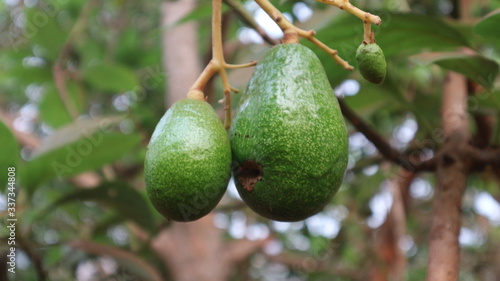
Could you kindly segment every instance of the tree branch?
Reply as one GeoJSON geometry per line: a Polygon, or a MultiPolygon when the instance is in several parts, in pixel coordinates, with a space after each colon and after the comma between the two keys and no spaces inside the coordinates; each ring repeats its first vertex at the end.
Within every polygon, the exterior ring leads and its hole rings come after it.
{"type": "Polygon", "coordinates": [[[370,141],[371,141],[374,145],[385,158],[406,169],[411,172],[430,171],[435,170],[435,159],[433,158],[413,164],[409,157],[403,154],[391,146],[384,137],[375,130],[352,110],[348,106],[342,99],[338,99],[339,105],[343,115],[350,123],[370,141]]]}
{"type": "Polygon", "coordinates": [[[69,91],[67,87],[66,80],[66,73],[65,64],[67,60],[70,55],[71,51],[76,40],[86,25],[88,20],[89,16],[88,16],[94,4],[94,1],[88,1],[84,6],[79,15],[77,20],[60,51],[59,55],[54,64],[52,70],[55,85],[60,98],[69,114],[73,120],[77,118],[79,114],[77,109],[71,100],[69,91]]]}
{"type": "Polygon", "coordinates": [[[332,49],[316,38],[315,37],[316,32],[312,30],[307,31],[299,28],[294,25],[268,0],[255,0],[256,3],[272,18],[284,33],[284,38],[283,36],[282,42],[287,43],[294,43],[298,42],[298,36],[305,38],[313,43],[330,55],[340,66],[347,70],[352,70],[353,68],[348,62],[344,60],[338,55],[338,51],[332,49]]]}
{"type": "Polygon", "coordinates": [[[32,262],[36,271],[37,275],[38,281],[43,281],[47,279],[47,273],[43,266],[42,258],[32,250],[34,247],[30,244],[32,243],[27,242],[23,235],[18,231],[19,232],[16,232],[18,242],[19,242],[21,250],[22,248],[26,254],[32,262]]]}

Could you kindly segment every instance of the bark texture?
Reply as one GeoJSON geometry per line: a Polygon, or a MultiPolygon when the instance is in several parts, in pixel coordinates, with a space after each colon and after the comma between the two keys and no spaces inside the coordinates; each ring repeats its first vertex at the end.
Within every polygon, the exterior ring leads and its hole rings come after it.
{"type": "Polygon", "coordinates": [[[466,148],[470,139],[470,134],[468,126],[467,99],[467,91],[466,78],[450,71],[447,75],[443,91],[442,112],[442,123],[443,135],[446,141],[437,159],[437,185],[435,190],[429,246],[429,253],[427,281],[454,281],[458,280],[460,260],[460,251],[458,239],[461,227],[461,203],[465,188],[470,167],[470,160],[465,157],[466,153],[462,153],[466,148]]]}
{"type": "Polygon", "coordinates": [[[155,238],[152,243],[152,247],[164,261],[175,281],[196,281],[200,280],[209,281],[223,281],[229,279],[236,264],[244,260],[251,254],[259,249],[267,242],[266,240],[252,241],[244,239],[227,242],[223,242],[223,231],[217,228],[213,224],[213,214],[209,214],[203,218],[194,222],[186,223],[174,223],[169,227],[160,232],[155,238]]]}

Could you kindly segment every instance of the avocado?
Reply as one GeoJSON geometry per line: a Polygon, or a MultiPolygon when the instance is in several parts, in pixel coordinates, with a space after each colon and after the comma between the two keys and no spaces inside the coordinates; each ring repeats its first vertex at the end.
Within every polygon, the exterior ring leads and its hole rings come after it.
{"type": "Polygon", "coordinates": [[[148,145],[145,162],[145,176],[147,193],[154,207],[167,219],[186,222],[198,219],[209,213],[218,203],[226,190],[231,173],[231,150],[228,136],[213,108],[206,102],[193,99],[183,99],[176,102],[165,114],[157,125],[148,145]]]}
{"type": "Polygon", "coordinates": [[[348,153],[348,144],[346,127],[337,101],[331,88],[321,63],[315,54],[305,46],[295,43],[277,45],[272,48],[257,65],[236,111],[229,133],[233,157],[233,176],[238,192],[246,204],[254,211],[264,217],[280,221],[299,221],[318,213],[331,199],[337,191],[343,179],[347,163],[348,153]]]}
{"type": "Polygon", "coordinates": [[[386,75],[387,66],[386,62],[385,57],[381,48],[375,43],[367,43],[369,44],[362,43],[358,48],[356,54],[356,59],[358,63],[359,69],[362,76],[371,83],[378,84],[382,83],[386,75]]]}

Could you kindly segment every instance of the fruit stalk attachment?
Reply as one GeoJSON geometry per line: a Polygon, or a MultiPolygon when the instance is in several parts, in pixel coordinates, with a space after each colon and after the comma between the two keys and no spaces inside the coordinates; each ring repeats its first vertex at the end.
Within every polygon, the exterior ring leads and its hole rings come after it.
{"type": "MultiPolygon", "coordinates": [[[[352,70],[353,68],[350,64],[339,56],[337,51],[329,47],[315,37],[316,32],[312,30],[307,31],[299,28],[294,25],[283,16],[280,11],[267,0],[255,0],[258,5],[274,20],[283,31],[285,35],[282,41],[284,43],[296,43],[296,36],[289,37],[287,35],[295,33],[299,36],[305,38],[329,54],[339,65],[348,70],[352,70]]],[[[363,20],[365,31],[365,38],[369,37],[371,33],[370,28],[372,23],[377,25],[381,25],[381,19],[377,16],[364,11],[354,6],[347,0],[315,0],[319,2],[335,6],[352,14],[363,20]]]]}
{"type": "Polygon", "coordinates": [[[206,100],[203,91],[209,80],[217,73],[220,75],[222,81],[224,94],[224,105],[225,115],[224,126],[227,130],[231,124],[231,104],[230,93],[239,91],[231,86],[228,79],[227,70],[228,69],[242,68],[257,65],[254,61],[244,64],[235,65],[226,63],[223,52],[222,39],[222,0],[212,0],[212,58],[201,74],[188,91],[187,98],[201,100],[206,100]]]}
{"type": "MultiPolygon", "coordinates": [[[[294,25],[273,5],[267,0],[255,0],[256,3],[274,20],[285,34],[285,35],[295,33],[299,36],[304,38],[316,45],[331,56],[339,65],[348,70],[352,70],[353,68],[350,64],[339,56],[337,50],[332,49],[322,42],[315,37],[316,33],[314,30],[307,31],[299,28],[294,25]]],[[[296,43],[295,39],[289,40],[286,35],[281,42],[286,43],[296,43]]],[[[290,37],[294,38],[295,36],[290,37]]]]}

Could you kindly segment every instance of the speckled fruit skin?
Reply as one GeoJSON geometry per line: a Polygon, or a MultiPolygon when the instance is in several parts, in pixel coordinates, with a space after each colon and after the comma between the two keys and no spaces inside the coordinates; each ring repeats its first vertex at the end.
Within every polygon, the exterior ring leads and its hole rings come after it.
{"type": "Polygon", "coordinates": [[[382,50],[376,43],[366,44],[362,43],[358,48],[356,54],[356,60],[357,60],[360,72],[365,79],[372,83],[379,84],[385,79],[387,67],[385,57],[382,50]]]}
{"type": "Polygon", "coordinates": [[[238,192],[246,204],[257,213],[267,218],[280,221],[299,221],[318,213],[331,199],[337,191],[343,179],[347,163],[348,144],[346,127],[336,99],[328,81],[321,62],[311,50],[301,44],[283,44],[273,47],[257,65],[235,115],[229,132],[233,156],[233,174],[238,192]],[[260,175],[252,188],[245,186],[241,176],[245,171],[245,163],[257,163],[261,168],[260,175]]]}
{"type": "Polygon", "coordinates": [[[226,190],[231,172],[231,152],[228,136],[212,107],[206,102],[190,99],[182,99],[175,103],[165,114],[157,125],[149,143],[145,161],[145,177],[148,196],[157,210],[168,219],[183,222],[196,220],[208,214],[218,203],[226,190]]]}

